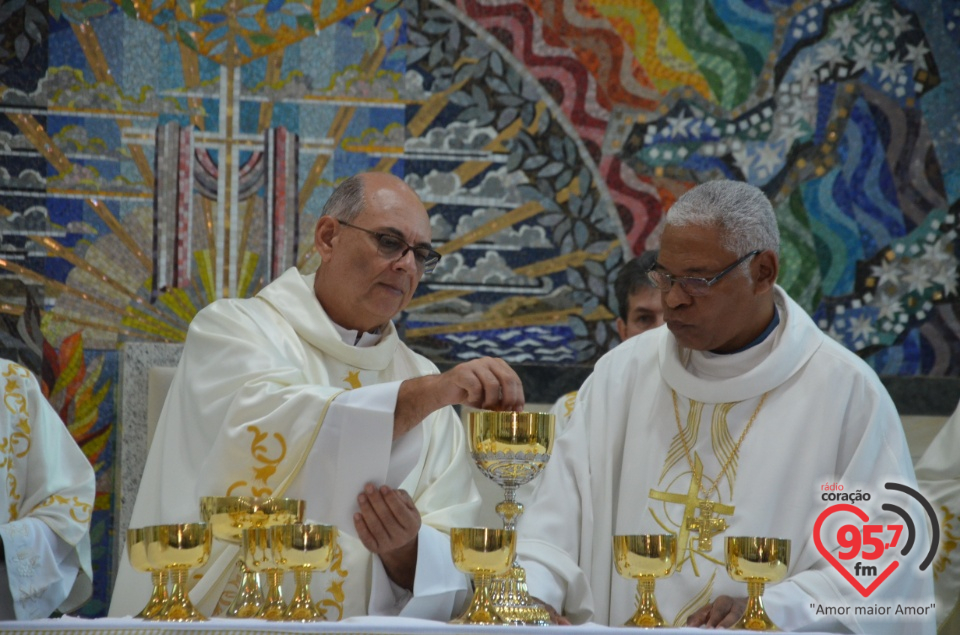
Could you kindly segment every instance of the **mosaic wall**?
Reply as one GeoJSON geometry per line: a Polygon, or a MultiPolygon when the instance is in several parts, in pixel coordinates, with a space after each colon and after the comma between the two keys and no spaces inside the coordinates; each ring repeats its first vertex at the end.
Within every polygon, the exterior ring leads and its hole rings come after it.
{"type": "MultiPolygon", "coordinates": [[[[695,183],[721,177],[744,179],[764,189],[776,206],[783,232],[782,283],[831,335],[862,356],[882,375],[960,376],[960,314],[957,229],[960,192],[960,1],[841,0],[790,2],[767,0],[316,0],[308,4],[281,0],[5,0],[0,6],[0,340],[4,354],[36,369],[57,408],[98,471],[94,542],[99,571],[112,571],[112,527],[119,347],[125,342],[179,342],[196,310],[219,297],[250,296],[289,266],[312,269],[312,226],[337,180],[362,170],[392,170],[416,189],[431,211],[435,246],[445,257],[397,322],[414,348],[441,362],[492,354],[516,363],[590,363],[616,342],[610,281],[624,259],[658,243],[658,223],[672,202],[695,183]]],[[[101,583],[85,614],[103,614],[109,586],[101,583]]]]}

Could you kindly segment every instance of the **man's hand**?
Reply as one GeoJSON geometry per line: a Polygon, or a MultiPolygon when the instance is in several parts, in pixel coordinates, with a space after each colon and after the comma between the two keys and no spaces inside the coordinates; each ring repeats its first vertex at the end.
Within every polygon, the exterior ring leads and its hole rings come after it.
{"type": "Polygon", "coordinates": [[[506,362],[498,358],[481,358],[463,363],[439,375],[433,375],[407,380],[402,383],[398,394],[394,425],[394,438],[401,436],[418,424],[429,414],[445,406],[463,404],[482,409],[505,411],[521,411],[525,403],[522,383],[518,375],[506,362]]]}
{"type": "Polygon", "coordinates": [[[531,596],[531,599],[538,604],[548,612],[550,623],[556,625],[571,625],[570,621],[552,606],[543,601],[538,598],[531,596]]]}
{"type": "Polygon", "coordinates": [[[409,494],[403,490],[395,490],[385,485],[378,488],[368,483],[357,499],[360,511],[353,516],[358,536],[366,548],[380,558],[389,577],[397,585],[408,590],[413,590],[417,559],[417,538],[421,523],[421,516],[409,494]]]}
{"type": "Polygon", "coordinates": [[[732,598],[728,596],[722,595],[717,597],[713,603],[705,605],[688,618],[686,625],[694,627],[719,628],[728,628],[734,625],[744,613],[748,598],[732,598]]]}

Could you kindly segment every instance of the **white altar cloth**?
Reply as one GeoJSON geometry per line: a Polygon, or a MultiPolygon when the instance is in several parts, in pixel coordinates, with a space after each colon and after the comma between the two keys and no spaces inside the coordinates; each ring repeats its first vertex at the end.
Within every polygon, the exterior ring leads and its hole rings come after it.
{"type": "MultiPolygon", "coordinates": [[[[264,620],[215,618],[205,622],[149,622],[132,618],[104,618],[90,619],[62,617],[58,618],[18,622],[12,621],[0,621],[0,633],[29,633],[33,635],[58,635],[74,633],[86,635],[180,635],[194,634],[241,635],[295,635],[305,633],[360,635],[529,635],[543,635],[545,630],[556,630],[557,635],[639,635],[647,629],[612,627],[594,624],[549,627],[519,626],[452,625],[434,621],[394,617],[356,617],[337,622],[313,622],[309,623],[273,622],[264,620]]],[[[693,635],[706,633],[702,628],[664,628],[656,630],[657,635],[693,635]]],[[[731,633],[750,633],[750,631],[725,631],[731,633]]]]}

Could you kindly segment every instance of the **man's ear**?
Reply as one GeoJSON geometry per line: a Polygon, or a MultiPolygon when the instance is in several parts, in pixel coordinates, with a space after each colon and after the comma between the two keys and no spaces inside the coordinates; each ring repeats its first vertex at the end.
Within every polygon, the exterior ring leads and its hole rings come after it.
{"type": "Polygon", "coordinates": [[[616,325],[617,329],[621,342],[627,339],[627,327],[626,323],[622,318],[618,317],[616,321],[616,325]]]}
{"type": "Polygon", "coordinates": [[[314,245],[323,262],[328,261],[333,248],[333,242],[339,231],[339,224],[335,219],[330,216],[323,216],[318,220],[315,231],[314,245]]]}
{"type": "Polygon", "coordinates": [[[755,272],[755,288],[757,292],[763,293],[771,291],[777,280],[779,269],[779,259],[775,252],[771,250],[765,250],[756,256],[752,267],[755,272]]]}

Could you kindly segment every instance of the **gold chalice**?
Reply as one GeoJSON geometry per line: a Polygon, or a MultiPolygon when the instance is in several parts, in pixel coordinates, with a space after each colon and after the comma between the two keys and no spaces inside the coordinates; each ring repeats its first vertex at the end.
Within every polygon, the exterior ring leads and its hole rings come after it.
{"type": "Polygon", "coordinates": [[[160,612],[169,599],[168,588],[169,573],[161,567],[152,565],[147,558],[147,543],[156,538],[159,529],[157,526],[127,529],[127,550],[130,563],[133,570],[151,573],[152,589],[151,596],[147,604],[135,617],[146,619],[152,618],[160,612]]]}
{"type": "Polygon", "coordinates": [[[161,621],[175,621],[179,622],[208,620],[192,604],[187,593],[187,577],[190,569],[202,566],[209,558],[212,542],[212,533],[207,523],[187,523],[157,526],[155,533],[149,535],[146,544],[147,561],[153,566],[163,568],[170,571],[173,579],[173,586],[170,597],[162,609],[150,619],[161,621]]]}
{"type": "Polygon", "coordinates": [[[292,524],[276,527],[275,545],[286,568],[293,571],[296,583],[294,595],[283,617],[284,620],[305,622],[323,619],[323,615],[313,602],[310,584],[314,570],[325,570],[330,567],[335,554],[337,539],[337,528],[331,525],[309,524],[292,524]]]}
{"type": "MultiPolygon", "coordinates": [[[[305,511],[305,502],[297,499],[279,498],[263,498],[239,496],[209,496],[200,498],[201,517],[212,526],[214,538],[235,544],[240,544],[242,529],[254,527],[263,527],[301,522],[305,511]]],[[[238,591],[223,616],[228,617],[255,617],[264,605],[263,594],[258,575],[247,570],[243,562],[242,556],[238,556],[237,565],[242,573],[238,591]]],[[[226,600],[222,595],[221,602],[226,600]]]]}
{"type": "Polygon", "coordinates": [[[789,564],[791,543],[789,539],[754,537],[727,537],[725,544],[726,568],[730,577],[737,581],[748,583],[748,600],[744,615],[730,628],[763,631],[776,631],[780,630],[767,615],[762,603],[762,598],[765,583],[778,582],[786,576],[789,564]]]}
{"type": "Polygon", "coordinates": [[[623,626],[660,627],[665,625],[656,603],[654,592],[656,578],[670,576],[676,561],[676,537],[672,534],[657,535],[653,534],[617,535],[613,537],[614,560],[618,573],[624,577],[637,579],[637,608],[635,613],[623,626]]]}
{"type": "Polygon", "coordinates": [[[284,571],[278,546],[279,539],[276,531],[280,526],[268,526],[266,527],[252,527],[241,530],[240,554],[246,570],[255,574],[261,572],[265,573],[267,580],[267,591],[261,608],[256,617],[268,620],[277,621],[282,619],[288,607],[282,596],[282,580],[284,571]]]}
{"type": "Polygon", "coordinates": [[[450,622],[454,624],[502,624],[508,621],[499,615],[496,608],[492,605],[489,590],[490,576],[500,575],[509,571],[516,553],[516,535],[515,530],[479,528],[453,528],[450,533],[451,551],[454,564],[457,569],[474,577],[475,592],[468,608],[457,618],[450,622]]]}
{"type": "MultiPolygon", "coordinates": [[[[471,455],[483,474],[504,488],[505,498],[495,507],[507,530],[514,530],[524,507],[516,499],[517,488],[533,480],[543,469],[550,457],[554,443],[555,417],[550,413],[476,411],[469,414],[469,439],[471,455]]],[[[531,598],[527,591],[525,572],[515,559],[512,568],[505,574],[495,579],[490,583],[494,609],[506,623],[516,624],[549,625],[550,617],[545,607],[531,598]]]]}

